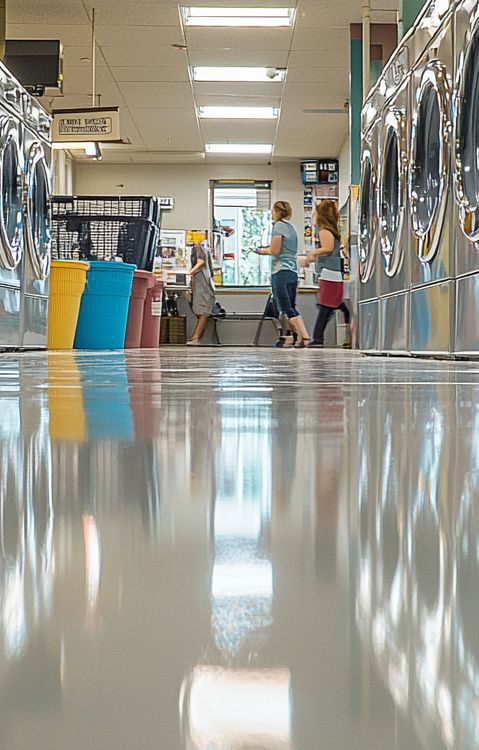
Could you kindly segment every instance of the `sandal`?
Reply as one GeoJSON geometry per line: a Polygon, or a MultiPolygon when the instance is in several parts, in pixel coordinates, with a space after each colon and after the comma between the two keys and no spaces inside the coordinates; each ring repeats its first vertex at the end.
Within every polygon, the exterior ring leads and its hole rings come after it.
{"type": "Polygon", "coordinates": [[[294,348],[298,349],[309,348],[309,347],[311,343],[311,338],[307,337],[309,338],[304,338],[299,342],[295,344],[294,343],[294,348]]]}

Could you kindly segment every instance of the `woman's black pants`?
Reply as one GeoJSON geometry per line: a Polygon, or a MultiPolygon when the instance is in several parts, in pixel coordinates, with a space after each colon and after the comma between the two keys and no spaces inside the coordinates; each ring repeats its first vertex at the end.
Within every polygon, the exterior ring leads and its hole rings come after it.
{"type": "Polygon", "coordinates": [[[346,325],[350,323],[350,312],[346,304],[343,301],[338,307],[334,308],[328,307],[324,305],[319,305],[319,310],[314,328],[313,339],[314,343],[319,344],[324,344],[324,334],[327,324],[337,309],[343,312],[346,325]]]}

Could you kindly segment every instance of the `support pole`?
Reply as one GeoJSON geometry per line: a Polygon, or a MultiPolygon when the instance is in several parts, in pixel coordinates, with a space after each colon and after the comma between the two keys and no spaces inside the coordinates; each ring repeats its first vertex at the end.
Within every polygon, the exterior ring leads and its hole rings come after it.
{"type": "Polygon", "coordinates": [[[92,51],[91,55],[92,63],[92,107],[96,107],[96,39],[95,16],[95,10],[93,7],[92,12],[92,51]]]}
{"type": "Polygon", "coordinates": [[[361,38],[351,38],[350,65],[350,106],[349,110],[350,120],[351,164],[351,184],[358,184],[360,175],[360,144],[361,122],[361,111],[363,98],[362,77],[362,42],[361,38]]]}
{"type": "Polygon", "coordinates": [[[363,96],[363,102],[366,98],[370,89],[370,62],[371,54],[370,50],[371,44],[371,0],[363,0],[362,9],[362,58],[363,96]]]}
{"type": "Polygon", "coordinates": [[[6,10],[7,0],[0,0],[0,59],[4,60],[3,59],[5,55],[6,25],[6,10]]]}

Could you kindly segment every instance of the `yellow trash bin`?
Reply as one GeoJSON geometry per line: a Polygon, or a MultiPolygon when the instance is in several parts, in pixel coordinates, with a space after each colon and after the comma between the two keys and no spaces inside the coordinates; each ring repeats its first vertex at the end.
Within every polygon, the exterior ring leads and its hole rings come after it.
{"type": "Polygon", "coordinates": [[[48,316],[48,333],[47,346],[49,350],[72,349],[75,335],[81,299],[86,283],[86,275],[89,268],[89,263],[81,261],[73,261],[53,260],[51,264],[49,309],[48,316]]]}

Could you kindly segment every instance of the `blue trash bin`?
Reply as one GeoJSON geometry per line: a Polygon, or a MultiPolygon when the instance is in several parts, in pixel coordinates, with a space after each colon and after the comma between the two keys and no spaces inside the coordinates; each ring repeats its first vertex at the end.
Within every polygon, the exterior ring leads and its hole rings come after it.
{"type": "Polygon", "coordinates": [[[75,349],[101,350],[106,349],[123,349],[124,345],[130,296],[135,265],[108,261],[91,261],[87,277],[86,287],[82,297],[74,344],[75,349]]]}

